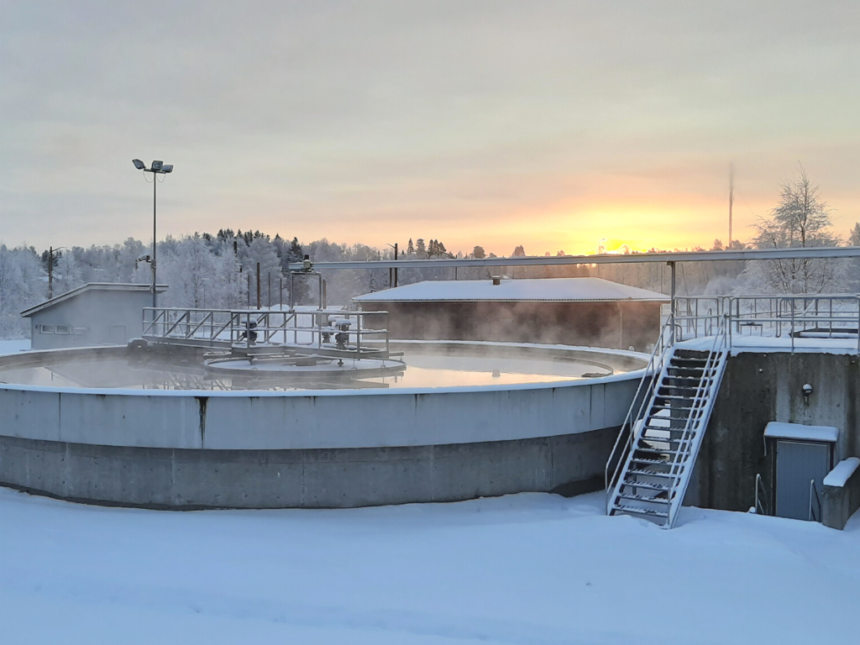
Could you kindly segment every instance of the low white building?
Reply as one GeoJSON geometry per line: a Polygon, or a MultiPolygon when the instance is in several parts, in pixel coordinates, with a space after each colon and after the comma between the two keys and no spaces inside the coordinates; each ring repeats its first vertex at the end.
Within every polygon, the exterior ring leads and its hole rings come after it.
{"type": "MultiPolygon", "coordinates": [[[[152,305],[151,286],[142,284],[108,283],[90,283],[50,299],[22,312],[22,316],[31,320],[31,349],[49,349],[85,346],[122,345],[141,335],[143,309],[152,305]]],[[[167,289],[164,284],[157,287],[159,294],[167,289]]]]}

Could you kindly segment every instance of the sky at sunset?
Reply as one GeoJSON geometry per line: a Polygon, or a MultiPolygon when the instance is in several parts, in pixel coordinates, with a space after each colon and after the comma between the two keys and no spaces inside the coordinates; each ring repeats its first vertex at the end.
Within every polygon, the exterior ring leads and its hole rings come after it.
{"type": "Polygon", "coordinates": [[[470,252],[475,245],[505,256],[521,243],[528,254],[585,253],[626,244],[635,249],[707,246],[727,236],[729,164],[735,163],[735,238],[749,239],[753,222],[777,203],[780,182],[795,175],[801,163],[831,207],[837,231],[844,235],[860,217],[860,2],[687,2],[470,1],[257,2],[66,2],[0,0],[0,243],[43,247],[116,243],[130,236],[150,240],[152,190],[130,159],[162,159],[176,168],[159,189],[159,234],[176,236],[227,227],[377,246],[423,237],[441,239],[450,251],[470,252]]]}

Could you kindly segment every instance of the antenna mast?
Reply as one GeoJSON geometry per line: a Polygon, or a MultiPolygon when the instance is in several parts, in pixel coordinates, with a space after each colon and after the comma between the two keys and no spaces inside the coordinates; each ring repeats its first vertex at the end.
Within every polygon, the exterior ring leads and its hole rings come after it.
{"type": "Polygon", "coordinates": [[[725,248],[730,251],[732,244],[732,227],[733,205],[734,170],[733,161],[730,165],[730,182],[729,189],[730,187],[729,200],[729,238],[728,243],[725,248]]]}

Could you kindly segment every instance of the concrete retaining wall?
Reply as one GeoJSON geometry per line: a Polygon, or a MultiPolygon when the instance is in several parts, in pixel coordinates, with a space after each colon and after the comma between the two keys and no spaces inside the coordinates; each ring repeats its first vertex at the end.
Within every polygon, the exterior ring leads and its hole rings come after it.
{"type": "Polygon", "coordinates": [[[860,407],[860,367],[857,356],[826,354],[776,352],[772,353],[742,353],[729,359],[726,372],[697,462],[686,502],[702,507],[744,512],[754,505],[756,473],[761,475],[769,490],[773,490],[774,469],[773,446],[765,446],[763,435],[766,424],[771,421],[833,426],[840,430],[839,440],[835,447],[834,464],[847,457],[860,455],[860,435],[857,412],[860,407]],[[813,386],[813,394],[806,400],[802,389],[807,382],[813,386]]]}

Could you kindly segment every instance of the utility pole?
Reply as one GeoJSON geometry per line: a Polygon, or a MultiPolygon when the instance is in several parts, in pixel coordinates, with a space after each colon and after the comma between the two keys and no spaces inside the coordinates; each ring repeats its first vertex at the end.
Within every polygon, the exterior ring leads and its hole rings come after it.
{"type": "Polygon", "coordinates": [[[58,252],[65,249],[65,247],[58,247],[57,249],[53,249],[53,247],[49,247],[48,270],[48,298],[49,300],[53,298],[53,269],[54,257],[55,251],[58,252]]]}
{"type": "Polygon", "coordinates": [[[53,248],[49,246],[48,271],[48,298],[49,300],[53,298],[53,248]]]}

